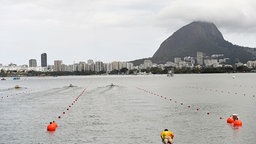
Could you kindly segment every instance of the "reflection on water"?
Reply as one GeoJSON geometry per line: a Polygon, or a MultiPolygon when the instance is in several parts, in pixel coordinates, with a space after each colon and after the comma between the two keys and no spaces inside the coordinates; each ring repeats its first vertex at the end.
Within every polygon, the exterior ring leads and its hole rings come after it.
{"type": "Polygon", "coordinates": [[[256,108],[255,91],[254,80],[256,76],[252,74],[237,74],[233,75],[225,74],[213,74],[203,75],[175,75],[175,77],[167,78],[166,75],[162,76],[113,76],[59,77],[29,78],[18,81],[7,80],[0,83],[0,143],[76,143],[117,144],[121,143],[130,144],[138,143],[142,144],[147,143],[161,143],[160,137],[160,133],[163,129],[167,128],[174,132],[175,135],[174,142],[182,144],[206,144],[226,143],[239,144],[243,143],[248,144],[254,144],[256,140],[255,134],[256,130],[255,116],[256,108]],[[239,129],[227,124],[226,119],[233,113],[238,113],[244,125],[239,129]],[[55,132],[51,133],[46,131],[48,123],[54,120],[60,125],[55,132]],[[22,89],[11,89],[16,85],[22,86],[22,89]],[[80,98],[74,103],[72,102],[78,97],[80,98]],[[63,110],[67,113],[62,114],[63,110]],[[82,93],[85,87],[86,91],[82,93]],[[60,119],[57,118],[61,115],[60,119]]]}

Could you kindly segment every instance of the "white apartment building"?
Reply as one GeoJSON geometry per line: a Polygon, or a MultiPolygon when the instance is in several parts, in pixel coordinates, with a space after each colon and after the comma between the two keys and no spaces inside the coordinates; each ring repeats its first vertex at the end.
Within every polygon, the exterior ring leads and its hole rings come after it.
{"type": "Polygon", "coordinates": [[[86,67],[85,69],[86,66],[86,63],[84,62],[79,62],[78,67],[78,71],[85,71],[86,67]]]}
{"type": "Polygon", "coordinates": [[[112,64],[112,70],[120,70],[122,68],[118,67],[121,65],[119,63],[121,62],[114,61],[110,64],[112,64]]]}
{"type": "Polygon", "coordinates": [[[183,60],[179,57],[175,57],[174,59],[174,63],[177,64],[178,64],[183,60]]]}
{"type": "Polygon", "coordinates": [[[95,62],[95,72],[97,72],[104,71],[104,67],[103,62],[99,61],[95,62]]]}
{"type": "Polygon", "coordinates": [[[197,52],[197,64],[199,65],[203,65],[204,64],[203,61],[204,63],[203,59],[204,57],[203,56],[203,52],[197,52]]]}
{"type": "Polygon", "coordinates": [[[212,67],[210,66],[214,67],[218,67],[219,63],[217,59],[206,59],[205,58],[204,63],[206,67],[212,67]]]}
{"type": "Polygon", "coordinates": [[[247,63],[247,67],[250,68],[255,68],[256,66],[256,61],[248,61],[247,63]]]}
{"type": "Polygon", "coordinates": [[[144,68],[151,68],[153,64],[151,60],[144,60],[144,65],[143,63],[144,68]]]}
{"type": "Polygon", "coordinates": [[[106,70],[107,72],[111,72],[113,70],[112,65],[112,63],[107,63],[106,66],[106,70]]]}
{"type": "Polygon", "coordinates": [[[133,63],[126,63],[126,67],[129,71],[130,70],[134,69],[134,67],[133,63]]]}

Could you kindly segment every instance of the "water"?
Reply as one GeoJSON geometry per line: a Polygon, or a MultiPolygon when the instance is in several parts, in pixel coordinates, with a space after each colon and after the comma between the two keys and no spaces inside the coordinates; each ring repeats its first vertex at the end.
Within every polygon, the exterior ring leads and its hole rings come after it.
{"type": "Polygon", "coordinates": [[[21,78],[21,80],[13,80],[9,78],[5,81],[0,81],[0,143],[8,144],[49,143],[106,144],[117,144],[121,143],[130,144],[154,144],[161,143],[160,134],[163,129],[167,128],[175,134],[174,142],[177,144],[225,144],[229,143],[236,144],[255,144],[256,140],[256,125],[255,121],[256,117],[256,97],[255,74],[234,74],[235,78],[232,78],[233,74],[182,74],[171,77],[165,75],[135,76],[81,76],[25,78],[21,78]],[[240,118],[243,122],[242,128],[234,128],[226,123],[226,120],[231,113],[238,113],[240,118]],[[47,124],[54,119],[60,125],[55,132],[51,133],[46,131],[47,124]],[[22,87],[19,89],[14,89],[15,84],[22,87]],[[81,94],[82,94],[74,104],[73,101],[81,94]],[[116,86],[109,86],[112,82],[116,86]],[[71,84],[76,87],[68,87],[71,84]],[[85,87],[86,91],[82,93],[85,87]],[[57,116],[61,116],[60,120],[57,116]]]}

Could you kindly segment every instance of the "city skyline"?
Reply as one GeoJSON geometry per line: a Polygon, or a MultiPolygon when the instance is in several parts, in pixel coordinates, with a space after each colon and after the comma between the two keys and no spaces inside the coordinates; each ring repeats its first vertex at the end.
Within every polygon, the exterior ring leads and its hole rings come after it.
{"type": "MultiPolygon", "coordinates": [[[[27,63],[20,64],[14,63],[16,62],[11,62],[7,64],[1,64],[4,66],[10,65],[14,64],[19,66],[26,65],[29,67],[35,67],[39,66],[42,67],[46,67],[50,65],[54,65],[55,61],[61,61],[62,64],[71,65],[76,63],[85,62],[90,63],[88,64],[92,63],[99,62],[109,63],[116,62],[120,62],[122,61],[114,60],[109,62],[105,62],[101,60],[94,60],[90,58],[76,61],[73,61],[73,63],[63,63],[63,60],[59,59],[55,59],[51,62],[48,62],[47,53],[41,53],[40,58],[37,59],[38,58],[28,58],[27,63]],[[40,59],[40,62],[39,60],[40,59]]],[[[121,62],[125,62],[127,61],[123,61],[121,62]]]]}
{"type": "Polygon", "coordinates": [[[0,53],[0,64],[6,65],[10,63],[15,63],[19,65],[28,63],[29,58],[36,58],[39,63],[40,57],[38,52],[43,52],[48,53],[48,62],[53,63],[54,60],[59,59],[63,60],[63,63],[71,64],[82,60],[91,59],[95,61],[100,60],[105,62],[118,61],[131,61],[137,59],[151,57],[163,41],[184,25],[194,21],[207,21],[215,23],[222,33],[225,39],[235,44],[243,46],[256,47],[255,25],[256,9],[255,11],[256,2],[252,0],[229,0],[225,1],[217,0],[213,1],[209,0],[193,0],[193,4],[183,0],[176,1],[160,0],[156,2],[152,0],[125,0],[123,1],[111,0],[107,2],[102,0],[88,1],[38,1],[1,1],[0,26],[0,47],[4,51],[0,53]]]}
{"type": "MultiPolygon", "coordinates": [[[[153,70],[153,73],[163,73],[167,69],[171,67],[177,70],[187,69],[187,72],[193,72],[190,70],[200,69],[203,67],[210,70],[211,69],[216,72],[215,70],[219,69],[219,72],[227,72],[233,70],[240,69],[239,71],[243,69],[247,71],[252,71],[250,70],[256,67],[256,61],[252,61],[250,60],[245,63],[238,62],[233,65],[228,64],[229,58],[222,54],[214,54],[210,56],[206,53],[201,52],[197,50],[197,56],[195,57],[188,56],[184,57],[175,57],[174,61],[168,61],[164,64],[158,64],[154,63],[149,59],[145,59],[143,63],[139,65],[135,65],[132,63],[128,62],[114,61],[110,63],[105,63],[101,61],[94,61],[88,58],[87,62],[81,60],[79,63],[75,63],[68,65],[62,62],[62,60],[54,60],[54,65],[48,65],[47,67],[37,66],[37,62],[36,59],[29,59],[29,66],[25,65],[17,66],[16,64],[12,64],[5,66],[0,65],[1,72],[7,73],[11,73],[13,72],[17,73],[29,74],[26,72],[31,72],[35,71],[40,72],[81,72],[84,74],[116,74],[120,73],[125,74],[138,73],[145,74],[145,72],[149,73],[153,70]]],[[[41,55],[47,55],[46,53],[42,53],[41,55]]]]}
{"type": "Polygon", "coordinates": [[[74,60],[73,63],[64,63],[63,60],[59,59],[55,59],[51,62],[48,62],[47,57],[48,54],[46,53],[41,53],[40,56],[40,60],[41,58],[40,62],[38,59],[34,58],[28,58],[28,59],[27,63],[22,64],[18,64],[13,62],[6,64],[2,64],[0,63],[2,66],[15,65],[19,66],[23,66],[27,65],[29,67],[47,67],[53,65],[55,65],[55,61],[59,65],[63,64],[68,65],[78,64],[79,63],[84,62],[88,64],[93,64],[97,62],[109,63],[118,62],[129,62],[127,61],[122,61],[114,60],[110,62],[105,62],[101,60],[94,60],[89,58],[87,59],[79,60],[75,62],[74,60]]]}

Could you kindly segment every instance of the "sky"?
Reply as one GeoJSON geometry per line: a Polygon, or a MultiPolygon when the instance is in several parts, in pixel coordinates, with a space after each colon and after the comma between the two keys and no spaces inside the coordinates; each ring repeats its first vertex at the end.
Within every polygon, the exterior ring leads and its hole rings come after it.
{"type": "Polygon", "coordinates": [[[194,21],[205,21],[214,23],[221,32],[226,40],[240,46],[246,46],[256,48],[256,0],[0,0],[0,64],[6,65],[13,63],[20,65],[28,64],[30,59],[36,59],[39,66],[41,62],[41,53],[47,53],[48,57],[48,64],[52,65],[55,60],[61,60],[66,64],[71,64],[92,59],[95,61],[102,61],[106,63],[114,61],[130,61],[143,58],[152,57],[162,42],[180,28],[194,21]]]}

